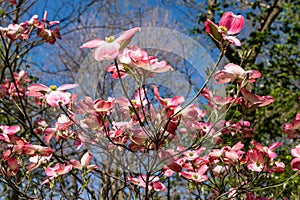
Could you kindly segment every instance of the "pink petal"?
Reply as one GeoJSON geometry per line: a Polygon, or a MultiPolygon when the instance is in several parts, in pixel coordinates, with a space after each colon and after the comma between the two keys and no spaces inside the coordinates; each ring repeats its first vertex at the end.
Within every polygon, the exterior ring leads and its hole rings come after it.
{"type": "Polygon", "coordinates": [[[270,169],[271,172],[282,173],[284,172],[285,164],[282,162],[280,162],[276,161],[273,166],[271,170],[270,169]]]}
{"type": "Polygon", "coordinates": [[[55,170],[53,168],[49,167],[47,167],[45,171],[46,175],[50,177],[57,175],[56,174],[55,170]]]}
{"type": "Polygon", "coordinates": [[[296,148],[295,148],[291,150],[291,152],[292,156],[300,159],[300,147],[296,148]]]}
{"type": "Polygon", "coordinates": [[[101,46],[104,42],[105,43],[106,42],[100,39],[95,39],[90,41],[89,41],[85,43],[81,46],[79,47],[82,48],[93,48],[101,46]]]}
{"type": "Polygon", "coordinates": [[[15,125],[16,126],[12,126],[2,125],[1,127],[0,125],[0,129],[4,132],[3,133],[8,135],[12,135],[16,133],[20,130],[20,127],[15,125]]]}
{"type": "Polygon", "coordinates": [[[243,95],[245,100],[250,102],[252,104],[259,104],[260,102],[256,95],[255,95],[251,93],[247,90],[244,88],[242,88],[241,91],[242,95],[243,95]]]}
{"type": "Polygon", "coordinates": [[[45,9],[44,15],[42,19],[45,23],[46,22],[48,15],[48,13],[45,9]]]}
{"type": "Polygon", "coordinates": [[[140,31],[141,29],[140,27],[137,27],[130,29],[122,33],[115,41],[119,43],[120,44],[120,48],[121,50],[125,48],[130,42],[135,33],[140,31]]]}
{"type": "Polygon", "coordinates": [[[95,51],[94,55],[96,60],[98,61],[107,60],[111,60],[115,59],[118,55],[120,47],[120,46],[121,45],[114,41],[115,42],[110,43],[106,42],[103,42],[95,51]]]}
{"type": "Polygon", "coordinates": [[[261,77],[261,73],[257,70],[250,70],[246,71],[247,75],[248,73],[249,79],[256,79],[261,77]]]}
{"type": "Polygon", "coordinates": [[[71,100],[71,93],[66,93],[58,91],[55,91],[51,92],[52,93],[46,95],[46,100],[49,105],[55,107],[60,105],[64,105],[68,104],[71,100]]]}
{"type": "Polygon", "coordinates": [[[244,144],[240,142],[239,142],[235,144],[232,148],[233,151],[237,151],[242,149],[244,146],[244,144]]]}
{"type": "Polygon", "coordinates": [[[241,46],[241,43],[239,39],[233,36],[225,36],[224,39],[229,41],[230,42],[234,45],[237,46],[241,46]]]}
{"type": "Polygon", "coordinates": [[[68,162],[71,163],[74,168],[78,169],[82,169],[81,163],[78,161],[73,159],[68,162]]]}
{"type": "Polygon", "coordinates": [[[172,67],[165,62],[167,61],[162,61],[158,62],[157,59],[153,59],[151,60],[150,61],[150,71],[158,73],[166,72],[167,71],[172,70],[172,67]]]}
{"type": "Polygon", "coordinates": [[[159,182],[154,182],[152,185],[154,190],[157,191],[166,191],[166,187],[163,183],[159,182]]]}
{"type": "Polygon", "coordinates": [[[207,19],[207,20],[204,24],[206,28],[206,32],[215,39],[215,40],[220,41],[222,37],[222,31],[219,27],[218,25],[211,21],[212,20],[207,19]]]}
{"type": "Polygon", "coordinates": [[[89,97],[85,97],[83,100],[79,101],[77,105],[78,105],[78,109],[80,112],[87,113],[91,113],[95,112],[94,104],[94,100],[93,99],[89,97]]]}
{"type": "Polygon", "coordinates": [[[291,167],[293,171],[295,171],[300,170],[300,158],[294,158],[291,162],[291,167]]]}
{"type": "Polygon", "coordinates": [[[106,101],[101,99],[97,99],[96,101],[95,99],[94,106],[95,110],[98,112],[106,112],[111,110],[114,106],[114,101],[106,101]]]}
{"type": "Polygon", "coordinates": [[[275,142],[270,145],[269,149],[273,151],[274,150],[280,146],[281,146],[282,143],[280,142],[275,142]]]}
{"type": "Polygon", "coordinates": [[[19,168],[19,165],[16,159],[12,157],[10,157],[10,159],[9,157],[7,161],[9,169],[13,171],[19,168]]]}
{"type": "Polygon", "coordinates": [[[27,90],[26,95],[29,96],[38,97],[42,95],[42,93],[46,93],[50,90],[49,87],[46,86],[42,84],[33,84],[27,87],[28,92],[27,90]]]}
{"type": "Polygon", "coordinates": [[[72,88],[78,87],[78,84],[64,84],[57,88],[58,91],[64,91],[70,89],[74,89],[72,88]]]}
{"type": "Polygon", "coordinates": [[[215,83],[220,84],[231,82],[235,80],[235,76],[233,74],[226,72],[222,70],[221,71],[217,71],[215,75],[214,74],[214,78],[217,82],[215,83]]]}
{"type": "Polygon", "coordinates": [[[259,143],[255,141],[252,141],[253,144],[255,149],[259,150],[261,152],[265,152],[265,151],[262,145],[259,143]]]}
{"type": "Polygon", "coordinates": [[[260,102],[259,107],[267,106],[268,105],[274,102],[274,98],[271,96],[265,96],[259,97],[261,96],[256,95],[260,102]]]}
{"type": "Polygon", "coordinates": [[[221,26],[223,26],[227,28],[227,34],[235,34],[239,33],[242,29],[244,25],[244,17],[241,15],[235,15],[231,12],[225,12],[223,15],[219,24],[221,26]]]}
{"type": "MultiPolygon", "coordinates": [[[[113,65],[115,64],[111,65],[106,68],[106,72],[110,73],[110,75],[112,78],[119,79],[119,74],[117,69],[115,65],[113,65]]],[[[127,76],[126,72],[122,64],[118,64],[120,75],[121,78],[123,78],[127,76]]]]}
{"type": "Polygon", "coordinates": [[[241,76],[245,71],[243,68],[238,65],[232,63],[228,63],[228,64],[224,66],[225,71],[231,73],[232,73],[237,76],[241,76]]]}
{"type": "Polygon", "coordinates": [[[88,152],[87,152],[82,156],[81,160],[81,164],[83,167],[87,167],[90,163],[92,158],[92,154],[88,152]]]}

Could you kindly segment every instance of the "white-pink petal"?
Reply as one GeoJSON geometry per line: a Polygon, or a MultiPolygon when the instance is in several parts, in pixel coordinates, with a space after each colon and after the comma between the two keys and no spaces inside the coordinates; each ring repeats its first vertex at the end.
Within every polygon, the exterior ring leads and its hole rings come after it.
{"type": "Polygon", "coordinates": [[[82,48],[95,48],[100,46],[104,43],[106,42],[101,39],[95,39],[90,41],[89,41],[85,43],[81,46],[79,47],[82,48]]]}
{"type": "Polygon", "coordinates": [[[120,44],[115,41],[110,43],[106,42],[105,42],[95,50],[94,54],[95,58],[97,61],[108,60],[114,60],[118,55],[120,47],[120,44]]]}
{"type": "Polygon", "coordinates": [[[224,36],[224,39],[228,40],[230,42],[234,45],[237,46],[241,46],[241,43],[239,39],[234,36],[224,36]]]}
{"type": "Polygon", "coordinates": [[[64,84],[57,88],[58,91],[64,91],[70,89],[74,89],[72,88],[78,87],[78,84],[64,84]]]}

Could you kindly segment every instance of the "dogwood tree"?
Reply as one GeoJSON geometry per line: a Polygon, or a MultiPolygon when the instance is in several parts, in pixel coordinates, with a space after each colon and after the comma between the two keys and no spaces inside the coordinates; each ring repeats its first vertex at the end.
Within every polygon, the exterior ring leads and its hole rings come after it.
{"type": "MultiPolygon", "coordinates": [[[[1,57],[6,72],[0,86],[0,105],[2,110],[0,139],[1,145],[1,180],[3,184],[3,193],[10,191],[6,196],[13,198],[36,199],[55,198],[78,199],[137,199],[174,198],[221,199],[236,198],[241,199],[288,198],[270,189],[283,188],[291,181],[299,176],[299,145],[293,145],[285,155],[292,158],[283,162],[279,158],[277,149],[284,145],[285,140],[281,138],[270,144],[263,140],[258,141],[250,122],[243,118],[238,121],[224,118],[230,110],[236,109],[232,116],[236,114],[246,115],[250,111],[265,108],[275,102],[271,95],[260,95],[251,89],[263,75],[256,69],[244,69],[241,64],[232,62],[222,66],[221,61],[227,55],[229,50],[243,45],[237,34],[243,29],[245,20],[243,16],[230,11],[223,13],[219,23],[209,20],[203,25],[206,31],[214,40],[220,50],[218,58],[203,84],[199,88],[194,96],[188,100],[182,95],[166,96],[155,83],[150,82],[151,78],[174,69],[168,62],[148,53],[145,49],[130,44],[131,40],[138,35],[143,27],[135,27],[123,32],[116,38],[112,36],[102,36],[82,44],[81,48],[91,48],[95,62],[112,61],[105,69],[110,75],[109,79],[117,79],[123,92],[117,96],[94,99],[88,95],[81,99],[70,90],[81,86],[75,83],[49,86],[35,82],[24,69],[16,72],[17,58],[22,54],[18,51],[10,51],[11,46],[21,48],[27,45],[27,41],[39,39],[46,43],[55,44],[57,39],[61,39],[58,21],[47,21],[47,11],[42,18],[35,15],[23,22],[0,27],[1,41],[1,57]],[[229,96],[217,96],[207,87],[212,78],[218,84],[230,83],[234,85],[229,96]],[[134,79],[135,95],[129,95],[124,83],[129,78],[134,79]],[[285,172],[288,167],[294,174],[280,182],[272,181],[285,172]],[[195,102],[201,96],[205,97],[207,103],[207,107],[201,107],[195,102]]],[[[284,131],[294,138],[299,128],[298,114],[292,124],[285,124],[284,131]]],[[[14,6],[18,2],[6,1],[14,6]]]]}

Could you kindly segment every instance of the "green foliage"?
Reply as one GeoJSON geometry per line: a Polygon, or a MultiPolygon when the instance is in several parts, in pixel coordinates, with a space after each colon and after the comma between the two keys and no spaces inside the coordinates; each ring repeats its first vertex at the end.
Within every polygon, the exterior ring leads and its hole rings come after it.
{"type": "MultiPolygon", "coordinates": [[[[298,99],[300,95],[300,52],[299,48],[300,32],[300,5],[299,1],[271,1],[267,0],[263,1],[247,1],[246,3],[227,0],[224,0],[219,3],[206,8],[215,13],[215,18],[218,19],[218,11],[224,11],[231,10],[236,13],[240,12],[246,17],[247,29],[247,33],[243,35],[242,46],[240,49],[232,48],[233,61],[228,56],[229,62],[242,61],[241,66],[247,69],[257,69],[262,73],[262,77],[255,84],[254,93],[262,96],[269,95],[274,98],[274,103],[264,108],[261,108],[243,115],[241,110],[235,110],[229,113],[227,119],[239,120],[241,119],[250,121],[255,131],[254,139],[267,146],[274,141],[285,141],[279,152],[281,161],[287,165],[285,174],[278,175],[277,181],[268,184],[277,184],[283,182],[293,175],[289,165],[291,160],[290,153],[290,149],[299,143],[299,139],[289,140],[282,131],[283,124],[292,122],[297,112],[300,112],[300,103],[298,99]],[[280,13],[275,13],[277,8],[280,13]]],[[[287,184],[262,192],[256,193],[281,197],[293,195],[297,198],[297,188],[300,180],[299,176],[287,184]]],[[[205,14],[201,13],[198,18],[199,26],[193,29],[192,33],[204,34],[203,24],[206,19],[205,14]]],[[[230,141],[227,136],[223,139],[230,141]]],[[[235,87],[230,86],[228,91],[235,87]]]]}

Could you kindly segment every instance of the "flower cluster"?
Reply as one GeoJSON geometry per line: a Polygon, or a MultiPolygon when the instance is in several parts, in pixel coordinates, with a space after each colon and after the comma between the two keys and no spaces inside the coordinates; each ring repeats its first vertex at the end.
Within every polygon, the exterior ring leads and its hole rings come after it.
{"type": "Polygon", "coordinates": [[[51,22],[47,20],[48,13],[45,10],[44,16],[40,22],[37,15],[32,16],[30,20],[19,24],[10,24],[6,27],[0,27],[0,31],[1,35],[5,36],[11,40],[13,41],[16,40],[28,40],[31,33],[34,29],[37,29],[37,36],[41,38],[46,42],[52,44],[56,43],[56,38],[61,39],[60,33],[58,29],[58,27],[54,28],[53,27],[58,24],[59,24],[59,21],[51,21],[51,22]]]}
{"type": "MultiPolygon", "coordinates": [[[[138,85],[133,96],[100,98],[94,99],[87,96],[76,102],[76,94],[67,91],[78,86],[77,84],[64,84],[58,87],[35,83],[28,85],[30,80],[26,71],[12,73],[11,79],[5,79],[0,86],[0,101],[13,100],[18,112],[10,113],[16,119],[10,123],[0,125],[0,141],[2,157],[1,166],[1,174],[9,179],[24,172],[29,173],[42,167],[45,175],[41,183],[53,189],[58,183],[63,182],[61,177],[69,175],[92,195],[88,186],[91,177],[86,175],[92,171],[117,180],[121,177],[110,177],[111,170],[103,170],[95,164],[91,164],[93,156],[86,148],[90,146],[102,148],[103,152],[109,156],[109,162],[124,164],[122,159],[117,156],[129,153],[134,154],[139,162],[139,172],[131,172],[129,167],[124,171],[122,185],[132,193],[145,192],[145,198],[155,192],[164,192],[169,188],[165,184],[165,180],[171,181],[174,177],[183,179],[192,193],[202,187],[206,189],[210,199],[224,197],[230,199],[242,197],[246,199],[268,199],[255,195],[255,186],[265,182],[265,178],[277,175],[285,171],[286,165],[277,158],[278,148],[284,143],[276,142],[265,145],[254,140],[255,132],[252,124],[243,117],[236,120],[218,116],[220,111],[236,106],[242,110],[253,110],[270,104],[275,100],[270,96],[259,96],[248,89],[262,76],[258,70],[245,70],[237,64],[229,63],[212,75],[217,84],[235,84],[231,94],[227,97],[216,96],[207,88],[201,88],[195,98],[201,95],[207,100],[209,110],[205,110],[192,102],[186,103],[184,96],[166,97],[158,85],[152,84],[145,85],[147,78],[173,69],[170,65],[136,46],[129,46],[130,41],[141,28],[136,27],[122,33],[118,38],[95,39],[83,44],[80,48],[93,48],[96,61],[110,60],[115,62],[106,68],[106,72],[122,83],[126,76],[134,78],[138,85]],[[47,120],[44,113],[49,110],[54,111],[55,119],[47,120]],[[26,112],[30,106],[42,108],[40,112],[26,112]],[[81,172],[81,179],[76,175],[81,172]],[[213,112],[217,113],[214,119],[213,112]],[[65,149],[65,143],[69,148],[65,149]]],[[[60,36],[57,28],[51,29],[60,22],[47,20],[47,11],[41,22],[35,14],[30,20],[20,24],[11,24],[5,28],[0,28],[1,34],[11,40],[27,40],[33,29],[37,28],[37,36],[52,45],[60,36]]],[[[222,52],[231,43],[237,46],[242,45],[235,35],[240,32],[244,24],[244,17],[226,11],[218,25],[209,20],[205,24],[207,33],[220,44],[222,52]]],[[[298,113],[293,123],[284,125],[284,132],[291,138],[298,138],[300,116],[298,113]]],[[[290,151],[293,158],[290,164],[292,170],[300,174],[300,144],[290,151]]],[[[217,69],[219,61],[214,68],[217,69]]]]}
{"type": "Polygon", "coordinates": [[[13,80],[11,80],[7,78],[5,79],[4,83],[0,84],[0,98],[9,97],[16,97],[21,96],[22,98],[25,94],[27,82],[28,83],[32,81],[28,78],[28,73],[23,70],[22,69],[19,73],[15,72],[13,74],[13,80]]]}
{"type": "Polygon", "coordinates": [[[135,33],[141,31],[140,27],[136,27],[131,29],[124,32],[116,39],[112,36],[105,39],[105,41],[101,39],[95,39],[88,42],[82,45],[81,48],[95,48],[94,56],[97,61],[108,60],[115,60],[119,61],[114,64],[107,67],[106,71],[110,73],[112,78],[122,78],[129,74],[133,75],[141,73],[141,68],[149,72],[161,73],[172,69],[170,65],[168,65],[166,61],[160,61],[154,56],[149,56],[146,51],[136,46],[128,46],[131,40],[135,33]]]}

